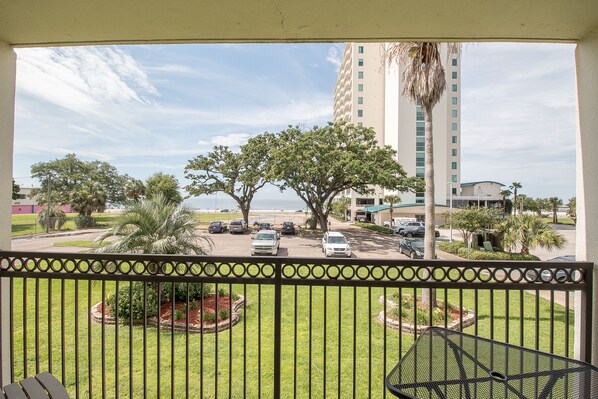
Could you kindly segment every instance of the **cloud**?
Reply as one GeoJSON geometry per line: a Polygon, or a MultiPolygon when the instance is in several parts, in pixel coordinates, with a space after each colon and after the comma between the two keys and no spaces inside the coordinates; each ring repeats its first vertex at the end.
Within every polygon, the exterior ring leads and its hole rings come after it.
{"type": "Polygon", "coordinates": [[[51,48],[17,49],[18,61],[17,88],[30,95],[75,112],[83,114],[97,113],[102,106],[109,104],[117,104],[122,105],[134,102],[147,104],[151,103],[151,98],[159,94],[138,63],[128,54],[116,47],[68,47],[66,48],[51,48]]]}
{"type": "Polygon", "coordinates": [[[335,66],[337,71],[340,69],[341,61],[341,52],[338,47],[335,45],[333,46],[332,46],[328,49],[328,53],[326,59],[326,61],[334,65],[335,66]]]}

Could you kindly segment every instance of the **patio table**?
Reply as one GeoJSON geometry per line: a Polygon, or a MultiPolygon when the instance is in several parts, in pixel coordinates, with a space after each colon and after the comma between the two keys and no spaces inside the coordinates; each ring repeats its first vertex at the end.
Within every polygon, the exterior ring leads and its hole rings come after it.
{"type": "Polygon", "coordinates": [[[598,369],[590,364],[567,358],[524,348],[438,327],[431,327],[419,337],[386,378],[386,388],[397,397],[410,399],[419,398],[519,398],[598,398],[598,369]]]}

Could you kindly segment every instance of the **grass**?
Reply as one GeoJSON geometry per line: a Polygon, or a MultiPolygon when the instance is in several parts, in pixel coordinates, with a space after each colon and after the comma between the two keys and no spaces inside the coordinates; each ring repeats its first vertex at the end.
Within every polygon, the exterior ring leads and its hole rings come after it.
{"type": "MultiPolygon", "coordinates": [[[[559,216],[557,224],[571,225],[575,225],[575,223],[572,218],[560,217],[559,216]]],[[[542,221],[546,223],[551,223],[552,225],[553,221],[552,217],[553,216],[549,217],[542,218],[542,221]]]]}
{"type": "Polygon", "coordinates": [[[53,243],[53,246],[60,247],[73,247],[92,248],[96,248],[100,246],[103,246],[108,245],[108,242],[103,242],[99,245],[93,241],[89,240],[74,240],[70,241],[61,241],[53,243]]]}
{"type": "MultiPolygon", "coordinates": [[[[41,234],[46,232],[37,222],[37,214],[21,214],[17,215],[12,215],[12,237],[15,237],[24,235],[41,234]]],[[[106,228],[112,225],[114,218],[119,215],[116,213],[105,213],[101,214],[93,214],[97,228],[106,228]]],[[[67,213],[67,220],[60,230],[61,231],[68,231],[77,230],[74,220],[78,213],[67,213]]]]}
{"type": "MultiPolygon", "coordinates": [[[[398,352],[405,353],[414,340],[412,335],[384,328],[374,320],[383,307],[378,297],[398,292],[390,289],[376,288],[282,286],[281,371],[282,397],[292,397],[296,380],[297,398],[308,397],[311,376],[312,397],[337,397],[340,377],[340,397],[353,397],[353,384],[359,397],[381,397],[384,391],[384,377],[398,359],[398,352]],[[371,376],[367,370],[371,361],[371,376]]],[[[52,360],[52,372],[60,378],[62,373],[61,353],[64,339],[66,387],[71,396],[75,395],[76,367],[78,363],[79,395],[87,398],[90,385],[88,367],[92,370],[91,388],[93,397],[116,397],[116,380],[120,397],[143,397],[143,328],[92,324],[88,326],[88,308],[102,299],[102,288],[108,294],[116,291],[115,283],[72,281],[54,281],[49,285],[48,280],[14,279],[14,326],[15,380],[34,373],[38,361],[40,370],[50,369],[48,352],[52,360]],[[133,394],[129,396],[129,333],[132,333],[132,384],[133,394]],[[48,305],[51,301],[51,342],[48,341],[48,305]],[[64,330],[61,329],[61,306],[64,302],[64,330]],[[25,327],[22,310],[25,306],[29,316],[25,327]],[[36,324],[36,290],[39,294],[38,318],[36,324]],[[105,392],[102,392],[102,371],[106,378],[105,392]],[[35,336],[39,336],[39,345],[35,345],[35,336]]],[[[189,334],[189,380],[185,376],[186,335],[148,327],[146,340],[147,350],[147,396],[156,397],[158,389],[168,398],[173,388],[177,397],[183,396],[188,383],[190,392],[209,399],[215,396],[216,375],[219,397],[240,398],[247,392],[248,397],[273,397],[274,286],[266,286],[221,284],[214,289],[223,288],[245,296],[249,304],[241,313],[241,322],[231,329],[217,334],[189,334]],[[174,388],[170,383],[170,371],[174,369],[174,388]],[[247,372],[245,385],[242,378],[244,368],[247,372]],[[157,373],[158,368],[161,376],[159,389],[157,373]],[[232,363],[228,358],[232,347],[232,363]]],[[[463,305],[478,314],[478,325],[465,331],[488,337],[534,348],[537,332],[540,350],[550,351],[550,309],[549,302],[527,293],[508,293],[496,289],[493,293],[480,289],[476,304],[474,290],[463,291],[463,305]],[[521,325],[519,308],[523,299],[523,338],[519,334],[521,325]],[[540,325],[535,322],[536,305],[540,316],[540,325]]],[[[555,354],[566,354],[563,342],[566,310],[558,305],[554,306],[555,354]]],[[[439,299],[455,304],[460,304],[459,292],[455,290],[438,290],[439,299]]],[[[573,338],[573,312],[569,311],[569,336],[573,338]]],[[[402,289],[401,294],[420,294],[420,290],[402,289]]],[[[129,285],[121,281],[120,287],[129,285]]],[[[569,355],[573,351],[569,342],[569,355]]]]}

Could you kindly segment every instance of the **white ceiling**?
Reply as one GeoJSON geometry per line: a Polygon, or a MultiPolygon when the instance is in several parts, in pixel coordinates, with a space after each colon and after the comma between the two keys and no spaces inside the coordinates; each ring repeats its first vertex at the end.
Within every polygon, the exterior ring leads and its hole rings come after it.
{"type": "Polygon", "coordinates": [[[460,40],[577,41],[598,28],[598,0],[328,0],[202,0],[9,0],[0,0],[0,41],[15,46],[30,46],[119,43],[180,42],[323,41],[417,39],[460,40]]]}

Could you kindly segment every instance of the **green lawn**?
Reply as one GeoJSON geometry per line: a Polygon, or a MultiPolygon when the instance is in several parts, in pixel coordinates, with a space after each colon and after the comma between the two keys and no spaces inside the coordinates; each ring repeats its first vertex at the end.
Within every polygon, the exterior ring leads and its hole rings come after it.
{"type": "MultiPolygon", "coordinates": [[[[282,397],[292,396],[296,378],[297,397],[307,399],[311,380],[312,396],[322,397],[326,381],[326,397],[337,397],[339,373],[341,381],[341,397],[353,397],[353,383],[358,397],[382,397],[384,390],[384,377],[399,357],[399,333],[390,329],[386,329],[386,354],[384,350],[385,330],[375,319],[382,308],[378,298],[385,293],[389,295],[397,290],[377,288],[297,287],[283,286],[282,291],[282,397]],[[371,358],[371,393],[368,388],[370,381],[368,370],[371,358]],[[297,369],[293,366],[297,352],[297,369]],[[312,302],[310,328],[310,298],[312,302]],[[309,364],[310,342],[312,358],[309,364]],[[339,368],[339,346],[341,363],[339,368]]],[[[27,365],[27,375],[34,374],[37,360],[41,371],[49,369],[47,350],[51,350],[52,372],[61,378],[61,337],[64,337],[66,386],[71,396],[75,395],[75,366],[79,365],[79,393],[82,398],[88,395],[88,350],[91,350],[92,385],[93,397],[115,397],[116,377],[120,397],[129,397],[129,326],[118,326],[119,348],[115,350],[116,326],[106,326],[103,340],[101,326],[93,323],[89,330],[87,320],[89,307],[87,296],[91,290],[91,305],[101,300],[102,282],[68,281],[64,283],[64,303],[61,298],[61,281],[52,281],[52,343],[48,346],[48,281],[27,279],[25,295],[23,279],[14,279],[14,326],[15,376],[17,380],[24,377],[23,365],[27,365]],[[39,285],[39,316],[37,320],[39,344],[36,350],[36,284],[39,285]],[[27,298],[27,327],[23,326],[23,297],[27,298]],[[61,303],[65,304],[65,327],[61,332],[61,303]],[[102,395],[102,369],[106,378],[106,393],[102,395]],[[79,344],[78,363],[75,358],[75,341],[79,344]],[[79,290],[78,305],[75,296],[76,284],[79,290]],[[106,357],[102,365],[102,346],[106,357]],[[74,333],[77,319],[79,331],[74,333]],[[26,363],[22,360],[27,349],[26,363]],[[118,358],[118,372],[114,366],[118,358]]],[[[273,381],[274,291],[273,286],[262,286],[260,294],[256,285],[232,286],[233,292],[246,295],[249,305],[241,314],[241,322],[231,329],[217,334],[189,334],[189,380],[185,377],[186,334],[162,330],[160,334],[160,358],[157,354],[157,329],[151,326],[147,331],[147,396],[157,397],[157,366],[161,372],[160,387],[162,396],[171,397],[170,371],[174,369],[174,397],[183,397],[188,382],[191,396],[215,397],[215,375],[218,375],[218,398],[241,398],[246,388],[248,398],[272,397],[273,381]],[[258,360],[261,353],[261,389],[258,385],[258,360]],[[244,358],[246,362],[247,384],[243,384],[244,358]],[[229,368],[234,374],[229,393],[229,368]],[[232,341],[232,363],[229,363],[229,345],[232,341]],[[244,357],[244,332],[246,328],[246,357],[244,357]],[[219,371],[215,374],[216,352],[219,371]],[[258,342],[261,338],[261,349],[258,353],[258,342]],[[174,338],[174,354],[170,351],[174,338]],[[203,352],[203,373],[201,366],[203,352]]],[[[519,292],[513,292],[506,296],[504,291],[479,290],[478,309],[474,305],[474,292],[470,290],[463,293],[463,305],[478,313],[478,334],[490,338],[490,305],[494,311],[493,338],[516,344],[520,343],[519,292]]],[[[133,345],[133,397],[143,396],[143,327],[132,327],[133,345]]],[[[524,345],[534,349],[536,333],[536,296],[524,293],[524,345]]],[[[540,320],[539,331],[540,350],[550,351],[550,309],[548,301],[539,299],[540,320]]],[[[556,305],[554,311],[555,353],[564,354],[565,308],[556,305]]],[[[459,304],[458,290],[439,290],[438,298],[459,304]]],[[[405,353],[413,341],[412,335],[402,332],[400,352],[405,353]]],[[[573,338],[573,312],[569,311],[569,335],[573,338]]],[[[115,292],[115,282],[106,282],[106,293],[115,292]]],[[[403,289],[402,293],[414,294],[414,289],[403,289]]],[[[572,354],[572,341],[568,345],[572,354]]],[[[230,286],[221,284],[227,291],[230,286]]],[[[475,327],[466,330],[473,333],[475,327]]]]}
{"type": "MultiPolygon", "coordinates": [[[[575,222],[570,218],[562,217],[564,218],[558,218],[558,224],[575,225],[575,222]]],[[[542,222],[543,221],[546,223],[553,223],[553,221],[552,217],[545,217],[547,218],[542,218],[542,222]]]]}
{"type": "MultiPolygon", "coordinates": [[[[46,233],[37,222],[37,214],[21,214],[19,215],[12,215],[12,237],[26,235],[46,233]]],[[[117,215],[117,213],[104,213],[102,214],[93,214],[94,220],[95,218],[97,228],[105,228],[110,226],[117,215]]],[[[68,213],[66,223],[62,226],[61,231],[77,230],[74,220],[78,213],[68,213]]]]}

